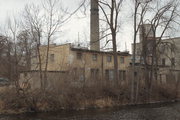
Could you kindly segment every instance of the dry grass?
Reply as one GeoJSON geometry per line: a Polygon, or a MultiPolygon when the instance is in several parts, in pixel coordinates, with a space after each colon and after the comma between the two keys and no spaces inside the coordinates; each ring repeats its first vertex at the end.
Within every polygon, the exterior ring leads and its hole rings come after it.
{"type": "MultiPolygon", "coordinates": [[[[62,109],[80,109],[97,108],[101,108],[117,106],[127,104],[131,103],[130,102],[130,86],[127,84],[120,85],[115,87],[110,86],[106,86],[98,87],[100,86],[82,87],[69,86],[68,84],[64,84],[64,87],[61,88],[61,91],[54,90],[50,90],[42,91],[38,89],[34,90],[26,91],[21,91],[17,95],[15,88],[11,88],[5,89],[2,94],[1,92],[0,106],[0,110],[3,111],[10,111],[11,113],[16,112],[42,111],[54,111],[62,109]]],[[[160,86],[154,85],[152,90],[151,93],[151,101],[162,101],[171,100],[176,98],[176,95],[174,89],[172,89],[172,86],[166,85],[162,86],[161,84],[160,86]]],[[[138,99],[137,103],[145,103],[146,97],[146,93],[145,88],[142,84],[139,89],[138,99]]]]}

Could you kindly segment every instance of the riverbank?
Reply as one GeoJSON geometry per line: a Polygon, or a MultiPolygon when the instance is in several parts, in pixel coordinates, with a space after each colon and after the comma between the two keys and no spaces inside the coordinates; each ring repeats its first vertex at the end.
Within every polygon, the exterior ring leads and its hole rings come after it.
{"type": "Polygon", "coordinates": [[[72,110],[64,110],[53,112],[30,113],[15,115],[0,115],[0,120],[118,120],[116,119],[130,120],[134,119],[139,120],[175,120],[180,119],[180,113],[179,115],[180,107],[180,103],[171,103],[169,104],[156,105],[134,106],[129,106],[112,108],[100,109],[91,109],[78,111],[72,110]]]}
{"type": "Polygon", "coordinates": [[[165,102],[173,102],[178,98],[174,94],[170,94],[171,92],[173,93],[173,91],[167,91],[164,89],[154,89],[154,93],[152,90],[151,100],[150,98],[149,102],[145,101],[144,91],[141,91],[139,94],[137,103],[131,104],[130,97],[130,91],[128,91],[127,87],[116,88],[112,87],[106,88],[91,87],[91,88],[86,87],[86,89],[82,88],[75,88],[71,87],[73,88],[67,88],[62,91],[53,91],[55,90],[50,91],[34,90],[35,91],[25,90],[20,90],[18,93],[15,88],[7,88],[2,92],[1,90],[0,105],[0,114],[20,114],[30,112],[47,112],[51,111],[68,110],[77,110],[96,109],[100,109],[117,107],[130,106],[153,104],[165,102]]]}

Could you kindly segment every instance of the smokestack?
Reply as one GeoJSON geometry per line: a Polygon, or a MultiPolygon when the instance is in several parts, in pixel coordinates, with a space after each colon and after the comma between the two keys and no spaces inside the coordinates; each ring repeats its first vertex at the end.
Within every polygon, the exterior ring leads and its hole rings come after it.
{"type": "Polygon", "coordinates": [[[140,27],[139,32],[140,36],[139,37],[141,43],[142,43],[144,38],[143,37],[143,33],[145,38],[146,36],[148,40],[148,38],[152,39],[154,37],[153,28],[151,24],[144,24],[140,25],[139,29],[140,27]]]}
{"type": "Polygon", "coordinates": [[[90,25],[90,49],[93,50],[100,51],[100,47],[99,34],[99,13],[98,4],[98,0],[91,0],[91,8],[90,12],[91,10],[90,25]]]}

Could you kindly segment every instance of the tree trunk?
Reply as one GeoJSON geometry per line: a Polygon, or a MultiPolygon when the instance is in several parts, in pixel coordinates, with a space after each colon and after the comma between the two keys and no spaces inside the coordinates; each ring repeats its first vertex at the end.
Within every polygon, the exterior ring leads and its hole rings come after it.
{"type": "Polygon", "coordinates": [[[118,69],[118,62],[117,51],[116,38],[116,33],[114,32],[112,32],[112,36],[113,40],[112,39],[113,43],[113,49],[114,63],[114,76],[115,84],[118,85],[119,83],[118,69]]]}
{"type": "Polygon", "coordinates": [[[43,81],[42,68],[42,63],[40,49],[40,33],[38,33],[38,38],[37,49],[39,62],[38,64],[39,64],[40,80],[41,84],[41,90],[43,90],[44,86],[43,81]]]}
{"type": "Polygon", "coordinates": [[[44,91],[46,89],[47,85],[47,71],[48,65],[49,55],[50,41],[50,36],[48,36],[48,43],[46,53],[46,60],[45,65],[44,78],[44,91]]]}

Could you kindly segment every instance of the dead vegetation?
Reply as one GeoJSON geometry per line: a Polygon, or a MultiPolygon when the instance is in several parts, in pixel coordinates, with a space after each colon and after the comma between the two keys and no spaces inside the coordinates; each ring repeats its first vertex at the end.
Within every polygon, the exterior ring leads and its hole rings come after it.
{"type": "MultiPolygon", "coordinates": [[[[130,98],[130,91],[129,87],[131,87],[127,84],[124,84],[124,85],[116,87],[111,86],[107,87],[108,86],[100,87],[96,86],[86,87],[85,88],[81,87],[64,86],[62,90],[60,91],[50,90],[42,91],[41,89],[29,90],[20,90],[18,94],[15,89],[16,88],[10,87],[12,88],[6,88],[2,94],[1,92],[0,107],[0,111],[3,113],[12,113],[33,112],[41,112],[54,111],[66,109],[71,110],[79,110],[95,108],[104,108],[125,105],[127,105],[131,103],[130,98]]],[[[174,91],[171,86],[166,85],[162,86],[156,86],[154,85],[152,90],[151,93],[151,98],[149,102],[169,101],[177,99],[178,97],[174,91]]],[[[146,91],[144,87],[139,87],[138,101],[136,101],[136,104],[140,104],[147,103],[146,98],[145,100],[146,95],[146,91]]]]}

